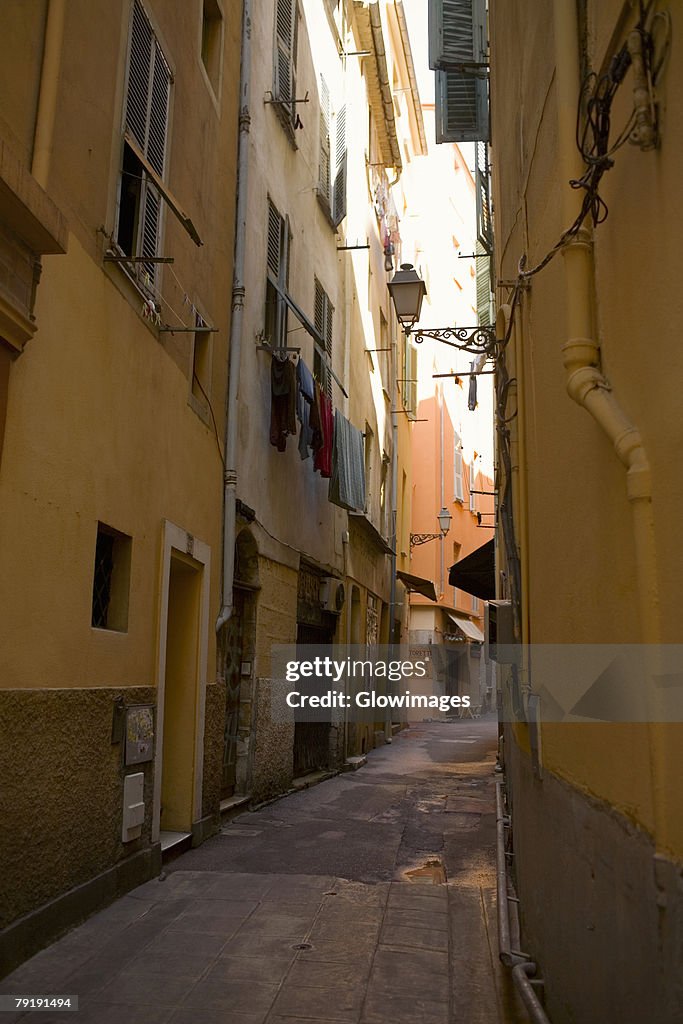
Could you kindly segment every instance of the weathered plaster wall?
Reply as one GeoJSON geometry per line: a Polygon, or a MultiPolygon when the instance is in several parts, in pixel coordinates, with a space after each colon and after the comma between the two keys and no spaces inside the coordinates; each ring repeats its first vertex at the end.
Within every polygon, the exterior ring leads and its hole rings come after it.
{"type": "Polygon", "coordinates": [[[150,844],[152,799],[153,762],[123,767],[122,743],[112,744],[112,717],[115,698],[123,697],[126,705],[155,703],[154,687],[101,688],[91,689],[0,690],[0,720],[3,791],[6,810],[0,837],[0,860],[3,870],[0,925],[4,926],[65,891],[80,884],[150,844]],[[141,838],[122,844],[123,776],[141,771],[145,772],[145,820],[141,838]]]}

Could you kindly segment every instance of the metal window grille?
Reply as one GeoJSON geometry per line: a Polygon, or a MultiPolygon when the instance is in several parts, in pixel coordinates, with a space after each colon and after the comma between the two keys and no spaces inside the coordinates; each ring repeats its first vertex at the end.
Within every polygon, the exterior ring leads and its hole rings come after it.
{"type": "Polygon", "coordinates": [[[111,590],[114,559],[113,552],[115,539],[113,535],[106,532],[99,528],[97,536],[93,582],[92,605],[92,627],[107,629],[108,623],[108,615],[111,598],[111,590]]]}

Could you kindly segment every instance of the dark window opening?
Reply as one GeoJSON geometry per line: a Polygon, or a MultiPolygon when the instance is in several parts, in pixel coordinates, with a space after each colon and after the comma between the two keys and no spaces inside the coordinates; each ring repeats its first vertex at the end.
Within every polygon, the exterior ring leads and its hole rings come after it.
{"type": "Polygon", "coordinates": [[[117,235],[116,241],[124,254],[131,257],[136,256],[136,244],[141,204],[143,169],[141,164],[128,145],[124,143],[122,171],[120,186],[119,211],[117,235]]]}
{"type": "Polygon", "coordinates": [[[201,55],[207,74],[215,93],[217,93],[219,84],[222,34],[222,15],[217,0],[204,0],[203,5],[201,55]]]}
{"type": "Polygon", "coordinates": [[[93,580],[91,625],[95,628],[126,632],[128,625],[128,611],[132,538],[116,531],[102,523],[98,523],[93,580]]]}

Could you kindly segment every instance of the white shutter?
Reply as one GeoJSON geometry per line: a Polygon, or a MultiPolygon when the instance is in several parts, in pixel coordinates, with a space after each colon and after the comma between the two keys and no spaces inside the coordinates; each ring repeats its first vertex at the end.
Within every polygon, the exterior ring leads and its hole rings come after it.
{"type": "Polygon", "coordinates": [[[462,502],[464,498],[463,483],[463,457],[462,453],[461,440],[457,432],[454,436],[454,500],[462,502]]]}

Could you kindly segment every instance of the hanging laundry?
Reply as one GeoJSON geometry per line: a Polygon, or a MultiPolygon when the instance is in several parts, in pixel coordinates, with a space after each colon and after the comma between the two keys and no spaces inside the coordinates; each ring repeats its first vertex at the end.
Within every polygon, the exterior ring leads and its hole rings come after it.
{"type": "Polygon", "coordinates": [[[285,451],[288,434],[296,434],[296,374],[294,365],[286,358],[281,358],[274,354],[271,364],[271,402],[270,443],[281,452],[285,451]]]}
{"type": "Polygon", "coordinates": [[[330,501],[350,511],[364,511],[366,498],[364,441],[362,433],[356,428],[337,410],[334,419],[334,433],[332,467],[328,496],[330,501]]]}
{"type": "Polygon", "coordinates": [[[332,470],[332,456],[334,429],[334,417],[331,400],[320,388],[316,381],[316,400],[319,410],[321,434],[321,444],[316,452],[315,446],[314,469],[320,472],[322,477],[330,478],[332,470]]]}
{"type": "Polygon", "coordinates": [[[469,380],[468,403],[468,409],[473,412],[477,406],[477,378],[476,374],[480,372],[485,364],[486,360],[486,353],[479,353],[475,360],[471,361],[470,368],[471,372],[469,380]]]}
{"type": "Polygon", "coordinates": [[[297,391],[297,416],[301,425],[298,447],[302,461],[309,458],[313,444],[314,432],[311,423],[311,414],[312,408],[315,404],[315,384],[312,374],[302,359],[300,357],[296,369],[297,391]]]}

